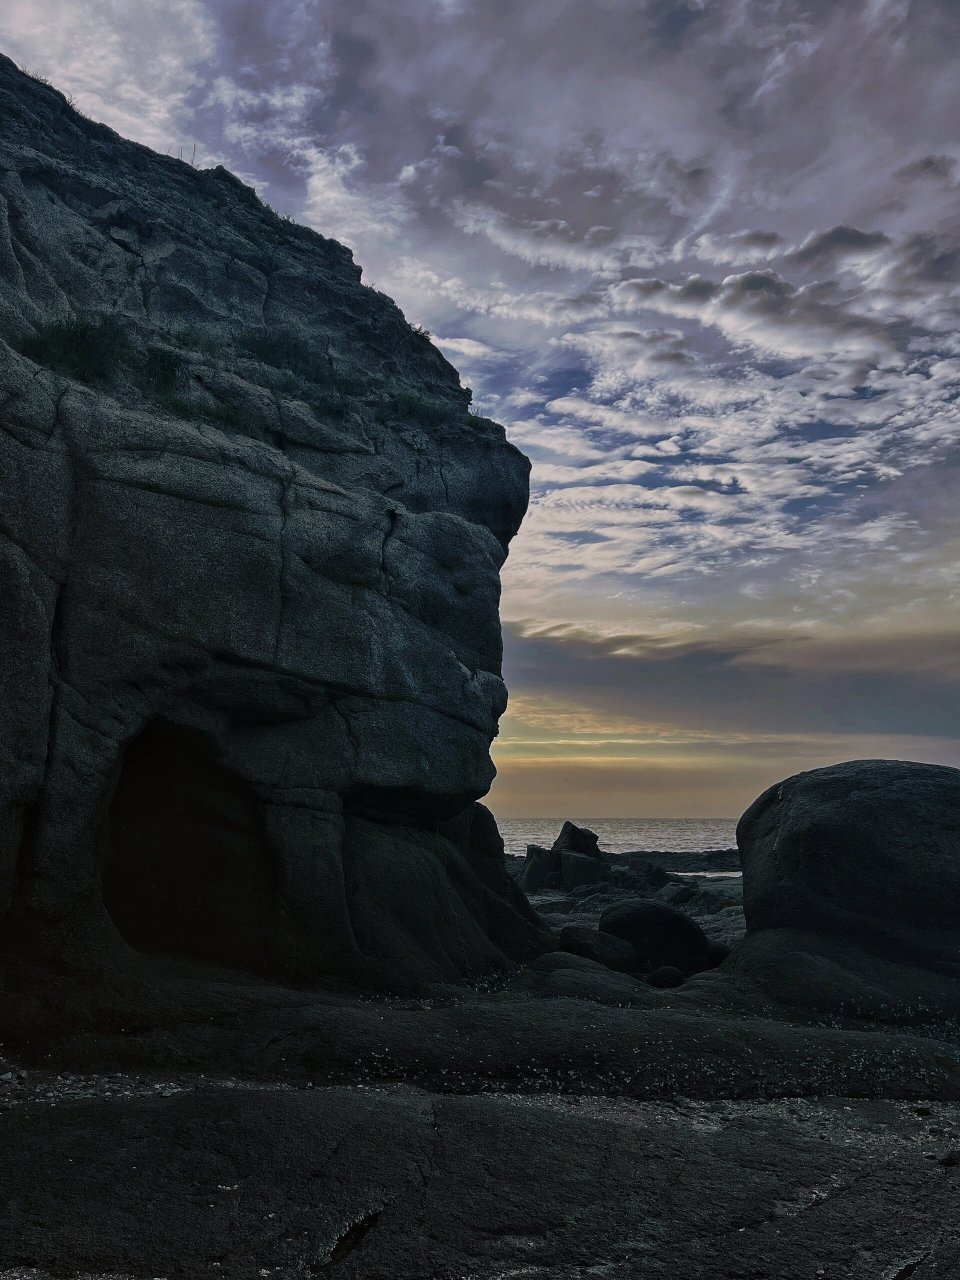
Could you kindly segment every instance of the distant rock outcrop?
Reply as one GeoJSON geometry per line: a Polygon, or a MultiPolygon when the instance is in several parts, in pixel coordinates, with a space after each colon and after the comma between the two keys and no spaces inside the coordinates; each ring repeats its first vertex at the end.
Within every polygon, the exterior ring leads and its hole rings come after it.
{"type": "Polygon", "coordinates": [[[861,760],[799,774],[767,790],[745,813],[737,829],[742,862],[747,936],[728,962],[757,981],[769,994],[786,1003],[866,1017],[919,1019],[960,1014],[960,771],[948,767],[888,760],[861,760]]]}
{"type": "Polygon", "coordinates": [[[606,880],[610,873],[610,856],[600,849],[597,834],[568,820],[563,823],[560,833],[549,850],[533,844],[527,847],[527,860],[519,874],[518,883],[525,892],[534,893],[542,889],[561,888],[568,891],[578,887],[606,880]]]}
{"type": "Polygon", "coordinates": [[[494,422],[471,414],[456,372],[386,296],[364,286],[348,249],[277,215],[223,168],[203,171],[120,139],[0,56],[0,594],[0,917],[7,955],[92,973],[124,971],[158,955],[307,980],[319,976],[394,987],[491,971],[538,951],[542,932],[505,871],[488,819],[473,804],[494,776],[488,749],[506,700],[500,675],[499,568],[526,506],[528,463],[494,422]]]}

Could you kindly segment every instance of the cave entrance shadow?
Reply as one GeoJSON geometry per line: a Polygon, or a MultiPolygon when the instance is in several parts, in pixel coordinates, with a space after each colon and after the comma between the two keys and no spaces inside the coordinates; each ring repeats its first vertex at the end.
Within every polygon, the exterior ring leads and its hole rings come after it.
{"type": "Polygon", "coordinates": [[[130,945],[144,952],[177,955],[252,970],[263,969],[277,892],[277,878],[255,795],[247,782],[219,762],[211,739],[196,731],[158,720],[128,746],[108,816],[109,850],[104,879],[104,902],[113,922],[130,945]]]}

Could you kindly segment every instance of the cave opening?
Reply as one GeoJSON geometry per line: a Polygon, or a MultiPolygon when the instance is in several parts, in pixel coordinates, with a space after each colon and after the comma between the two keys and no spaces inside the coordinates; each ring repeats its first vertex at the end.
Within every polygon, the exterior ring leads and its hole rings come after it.
{"type": "Polygon", "coordinates": [[[257,799],[250,784],[220,762],[212,739],[197,731],[157,720],[127,747],[109,812],[107,857],[104,879],[104,902],[113,922],[128,943],[140,951],[181,956],[252,970],[264,968],[277,895],[277,874],[265,835],[257,799]]]}

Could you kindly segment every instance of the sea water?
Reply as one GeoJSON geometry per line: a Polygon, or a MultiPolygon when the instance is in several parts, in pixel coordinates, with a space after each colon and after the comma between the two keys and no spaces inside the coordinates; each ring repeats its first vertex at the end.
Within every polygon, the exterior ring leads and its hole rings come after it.
{"type": "MultiPolygon", "coordinates": [[[[697,852],[735,847],[736,818],[681,818],[661,819],[587,818],[572,817],[572,821],[598,833],[601,848],[613,853],[640,851],[679,852],[697,852]]],[[[507,855],[525,856],[528,843],[551,847],[563,824],[563,818],[540,818],[536,819],[498,819],[507,855]]]]}

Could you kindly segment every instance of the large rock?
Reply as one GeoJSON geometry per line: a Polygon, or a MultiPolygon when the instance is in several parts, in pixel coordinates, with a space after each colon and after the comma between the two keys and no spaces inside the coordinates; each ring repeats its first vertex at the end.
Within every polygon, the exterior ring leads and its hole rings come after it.
{"type": "Polygon", "coordinates": [[[780,1000],[833,1012],[889,1018],[920,1018],[960,1014],[960,771],[946,767],[898,761],[863,760],[799,774],[767,790],[745,813],[737,829],[743,869],[747,937],[731,961],[780,1000]]]}
{"type": "Polygon", "coordinates": [[[528,465],[497,424],[471,414],[456,372],[386,296],[364,286],[348,249],[277,215],[224,169],[200,170],[124,141],[0,58],[0,466],[0,915],[9,953],[96,973],[133,970],[139,957],[165,954],[305,980],[319,975],[389,986],[496,970],[537,950],[542,935],[502,869],[502,853],[440,833],[486,791],[494,773],[487,749],[506,701],[500,674],[499,568],[526,506],[528,465]]]}
{"type": "Polygon", "coordinates": [[[564,849],[560,854],[560,867],[561,883],[564,890],[568,892],[580,887],[597,884],[609,879],[609,869],[601,859],[564,849]]]}
{"type": "Polygon", "coordinates": [[[668,904],[645,899],[641,899],[611,908],[600,917],[599,929],[629,942],[634,948],[638,965],[648,965],[653,971],[664,966],[679,969],[683,975],[689,976],[708,967],[708,938],[696,921],[668,904]]]}
{"type": "Polygon", "coordinates": [[[518,885],[524,893],[536,893],[547,887],[548,877],[559,878],[559,855],[552,850],[531,843],[526,850],[526,860],[520,870],[517,880],[518,885]]]}
{"type": "Polygon", "coordinates": [[[580,827],[571,821],[566,819],[559,834],[553,845],[553,849],[560,852],[568,851],[581,855],[597,858],[606,857],[599,847],[599,836],[590,829],[580,827]]]}

